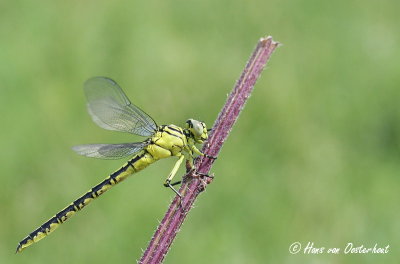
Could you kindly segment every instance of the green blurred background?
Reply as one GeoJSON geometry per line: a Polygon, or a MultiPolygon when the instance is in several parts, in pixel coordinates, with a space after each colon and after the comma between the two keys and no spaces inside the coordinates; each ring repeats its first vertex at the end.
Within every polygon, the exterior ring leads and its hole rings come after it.
{"type": "Polygon", "coordinates": [[[216,178],[205,194],[200,196],[166,258],[166,263],[398,263],[400,242],[399,199],[400,144],[399,1],[319,1],[315,0],[225,1],[34,1],[0,1],[0,102],[1,122],[0,263],[136,263],[174,194],[161,185],[176,160],[170,159],[161,161],[115,188],[74,217],[53,234],[20,254],[13,254],[18,242],[46,220],[125,162],[95,160],[78,156],[69,148],[77,144],[139,141],[143,138],[99,129],[86,112],[82,83],[92,76],[104,75],[117,80],[132,101],[149,113],[160,124],[183,124],[187,118],[196,118],[212,124],[259,38],[270,34],[283,45],[273,55],[213,168],[216,178]],[[309,240],[317,247],[345,247],[349,241],[358,246],[391,245],[387,255],[303,254],[291,255],[288,251],[290,245],[297,240],[305,246],[309,240]]]}

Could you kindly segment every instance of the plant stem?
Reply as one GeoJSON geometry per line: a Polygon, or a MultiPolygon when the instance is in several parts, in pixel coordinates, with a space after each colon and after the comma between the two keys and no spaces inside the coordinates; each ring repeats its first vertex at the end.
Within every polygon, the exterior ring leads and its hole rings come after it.
{"type": "MultiPolygon", "coordinates": [[[[213,178],[200,176],[208,174],[215,159],[209,157],[201,156],[196,159],[194,165],[195,169],[187,172],[179,191],[182,196],[181,200],[177,195],[173,200],[163,219],[159,225],[142,257],[138,263],[143,264],[158,264],[162,262],[187,215],[199,194],[205,189],[207,184],[211,183],[213,178]]],[[[202,152],[210,156],[217,157],[223,144],[227,138],[233,126],[251,93],[256,82],[272,53],[279,44],[272,40],[272,36],[260,39],[245,68],[240,78],[236,83],[217,119],[214,124],[208,140],[203,147],[202,152]]]]}

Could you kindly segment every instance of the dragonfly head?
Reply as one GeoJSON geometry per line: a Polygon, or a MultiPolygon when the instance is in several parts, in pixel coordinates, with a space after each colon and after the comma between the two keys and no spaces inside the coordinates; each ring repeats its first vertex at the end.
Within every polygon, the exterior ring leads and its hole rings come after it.
{"type": "Polygon", "coordinates": [[[204,141],[208,139],[208,134],[206,126],[204,122],[202,122],[192,119],[188,119],[186,122],[186,129],[188,130],[195,141],[195,142],[200,144],[204,142],[204,141]]]}

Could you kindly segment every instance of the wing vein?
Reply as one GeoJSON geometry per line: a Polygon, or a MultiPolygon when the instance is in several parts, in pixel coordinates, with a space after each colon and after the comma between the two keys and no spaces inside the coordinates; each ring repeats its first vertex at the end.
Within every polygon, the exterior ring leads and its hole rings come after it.
{"type": "Polygon", "coordinates": [[[88,110],[94,122],[101,127],[105,129],[126,132],[143,136],[150,136],[155,132],[157,125],[152,118],[138,107],[130,102],[130,101],[118,84],[114,81],[105,77],[94,77],[85,82],[84,88],[88,103],[88,110]]]}

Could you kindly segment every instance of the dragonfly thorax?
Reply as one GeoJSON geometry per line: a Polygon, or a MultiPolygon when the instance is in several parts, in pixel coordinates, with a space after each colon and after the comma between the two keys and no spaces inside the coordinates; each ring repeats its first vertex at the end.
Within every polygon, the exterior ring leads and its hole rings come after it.
{"type": "Polygon", "coordinates": [[[186,125],[185,130],[189,132],[189,136],[193,138],[195,142],[200,144],[204,142],[204,141],[208,139],[208,134],[206,126],[204,122],[198,121],[193,119],[189,119],[186,121],[186,125]]]}

